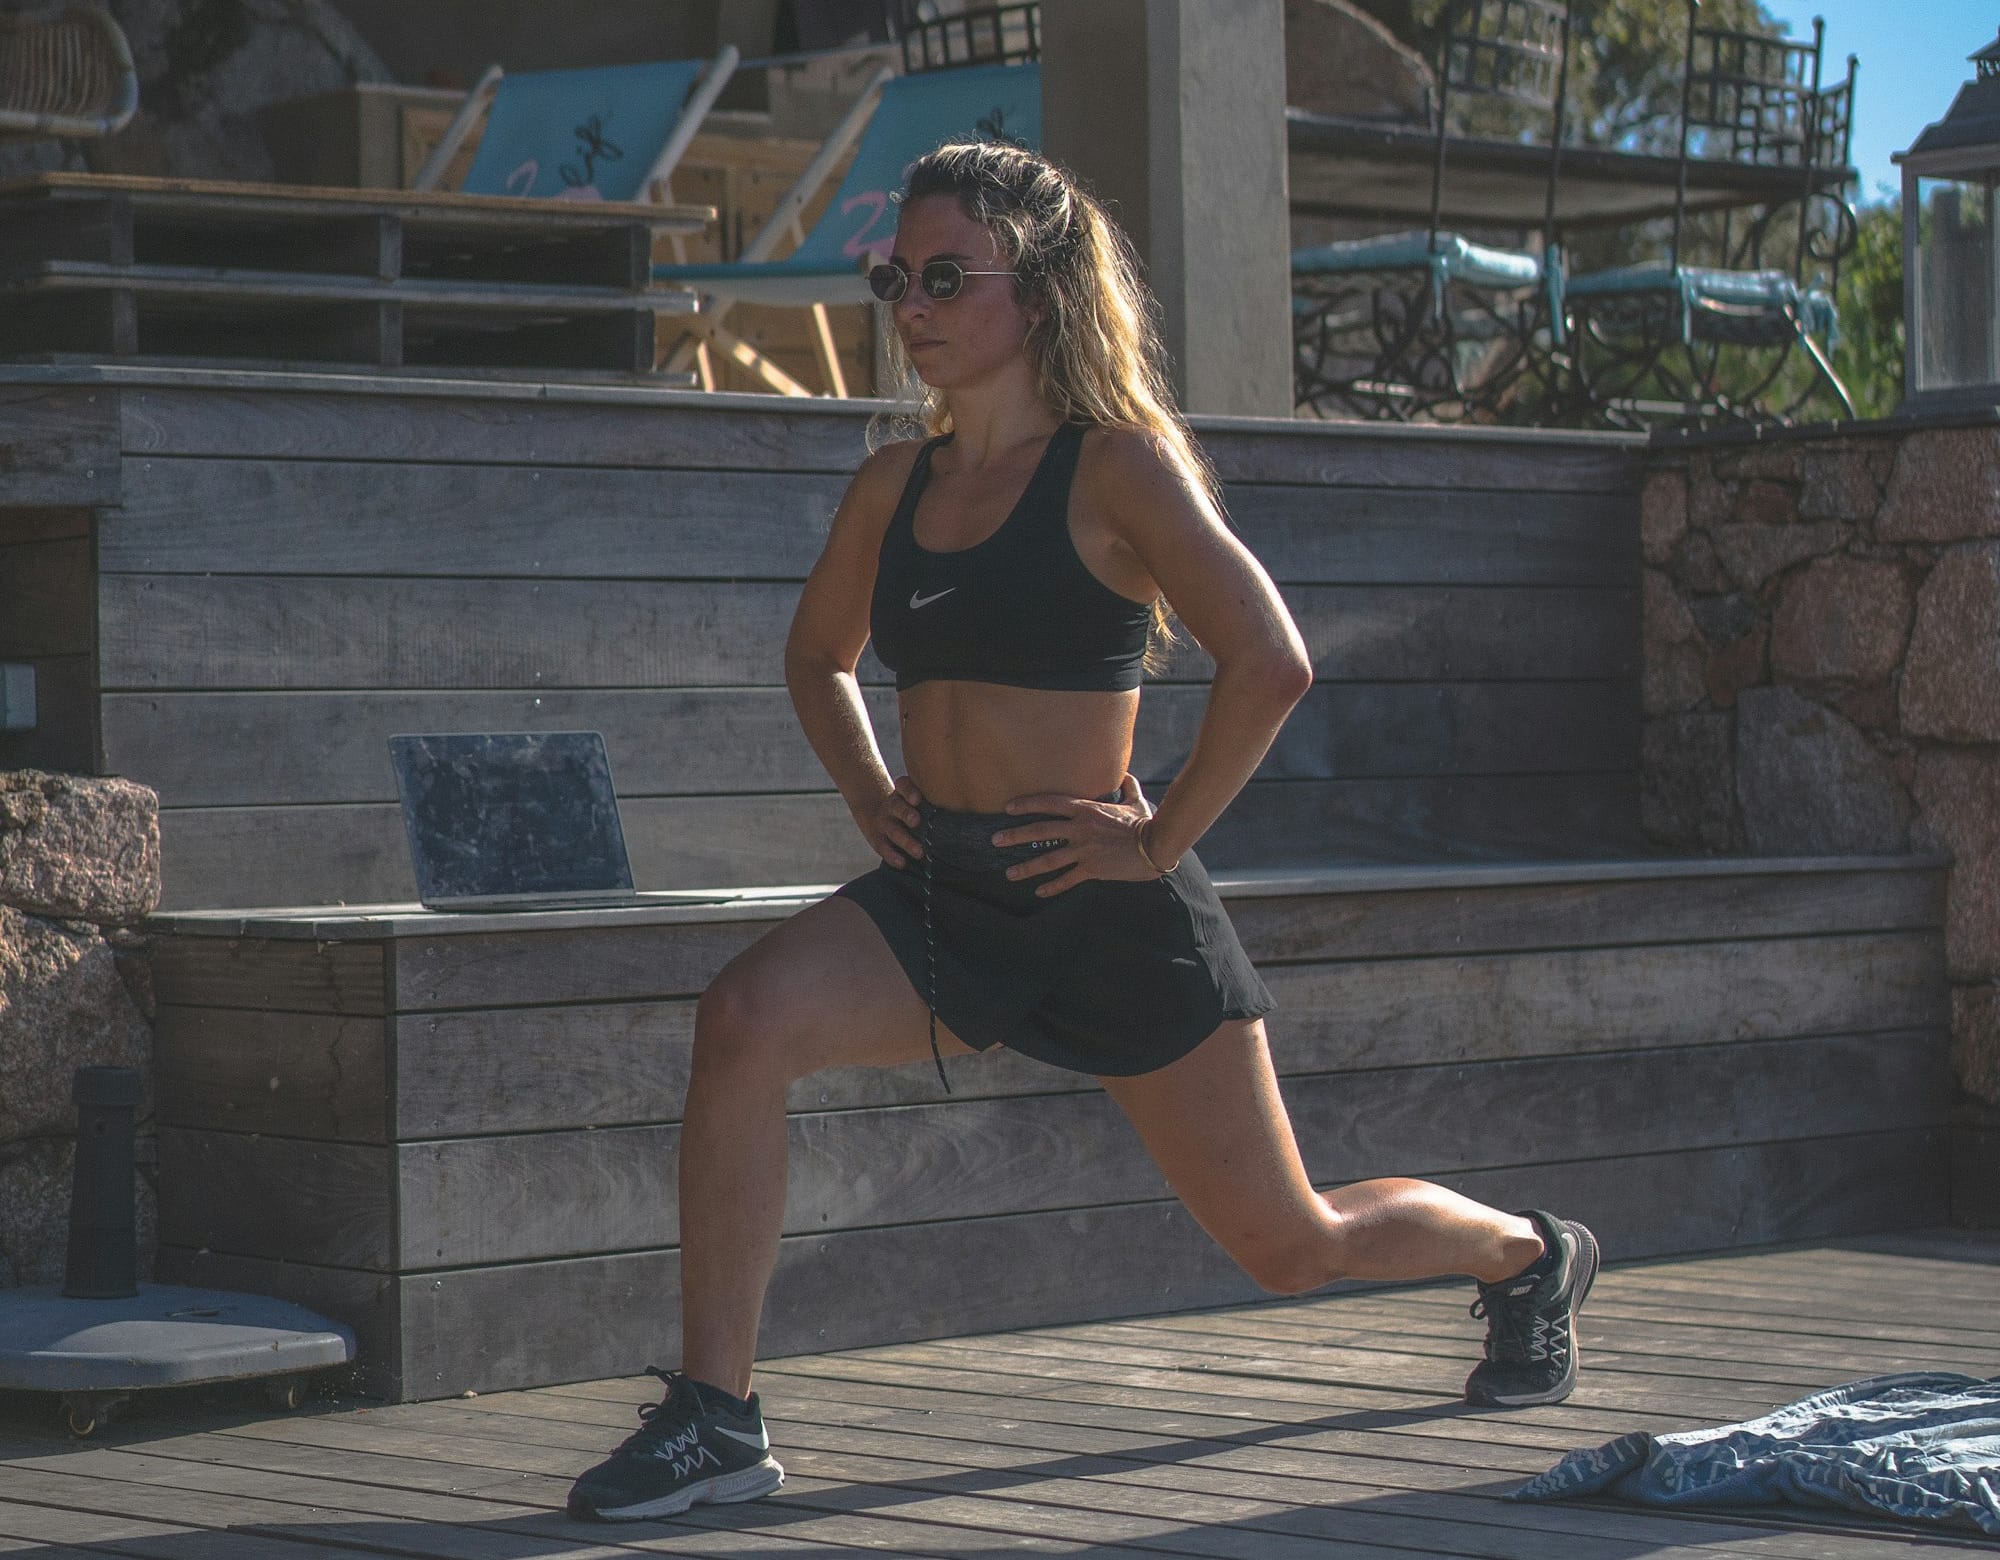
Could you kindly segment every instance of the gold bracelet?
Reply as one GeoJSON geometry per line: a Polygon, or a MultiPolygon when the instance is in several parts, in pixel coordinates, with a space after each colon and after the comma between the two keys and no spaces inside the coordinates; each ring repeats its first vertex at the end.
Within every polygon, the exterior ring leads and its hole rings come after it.
{"type": "Polygon", "coordinates": [[[1135,843],[1144,863],[1162,878],[1178,868],[1179,862],[1175,862],[1172,866],[1162,867],[1152,857],[1148,848],[1148,836],[1153,819],[1150,815],[1139,824],[1135,832],[1135,843]]]}

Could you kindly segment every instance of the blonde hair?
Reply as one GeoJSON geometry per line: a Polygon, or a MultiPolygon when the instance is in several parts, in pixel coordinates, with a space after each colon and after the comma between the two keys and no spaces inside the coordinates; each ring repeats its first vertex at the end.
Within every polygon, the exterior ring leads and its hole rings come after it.
{"type": "MultiPolygon", "coordinates": [[[[1215,477],[1175,403],[1155,318],[1157,307],[1141,280],[1132,244],[1096,199],[1066,171],[1033,151],[1002,141],[948,143],[912,163],[901,204],[937,194],[954,197],[965,214],[994,234],[1030,322],[1024,345],[1043,402],[1061,421],[1137,429],[1151,436],[1165,454],[1219,509],[1220,496],[1215,477]]],[[[1146,670],[1157,673],[1175,636],[1165,600],[1156,597],[1146,670]]],[[[924,385],[916,414],[925,432],[933,436],[952,430],[950,411],[940,391],[924,385]]],[[[889,334],[889,360],[906,383],[915,377],[896,335],[889,334]]]]}

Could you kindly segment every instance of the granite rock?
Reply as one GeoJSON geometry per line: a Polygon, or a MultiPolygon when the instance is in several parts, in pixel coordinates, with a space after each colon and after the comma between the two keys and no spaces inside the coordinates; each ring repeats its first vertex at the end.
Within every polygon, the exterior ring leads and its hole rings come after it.
{"type": "Polygon", "coordinates": [[[1658,471],[1649,476],[1642,491],[1640,516],[1642,545],[1645,561],[1656,566],[1665,564],[1672,558],[1675,547],[1688,530],[1688,485],[1685,473],[1680,471],[1658,471]]]}
{"type": "Polygon", "coordinates": [[[1732,479],[1768,479],[1785,482],[1797,482],[1801,477],[1802,455],[1798,444],[1788,443],[1759,443],[1738,451],[1717,453],[1713,462],[1717,476],[1732,479]]]}
{"type": "Polygon", "coordinates": [[[1783,687],[1746,689],[1738,698],[1736,712],[1736,794],[1748,850],[1769,855],[1894,852],[1906,848],[1910,807],[1889,763],[1857,728],[1833,711],[1783,687]]]}
{"type": "Polygon", "coordinates": [[[1882,540],[1950,542],[2000,535],[2000,429],[1929,429],[1912,432],[1900,447],[1874,528],[1882,540]]]}
{"type": "Polygon", "coordinates": [[[151,790],[121,779],[77,777],[29,770],[0,773],[0,903],[39,915],[111,926],[135,923],[156,908],[161,894],[157,797],[151,790]]]}
{"type": "Polygon", "coordinates": [[[1705,529],[1728,520],[1735,504],[1741,484],[1734,482],[1718,480],[1710,464],[1698,458],[1689,465],[1689,521],[1696,529],[1705,529]]]}
{"type": "Polygon", "coordinates": [[[1948,964],[1955,981],[2000,979],[2000,750],[1934,748],[1918,753],[1913,790],[1920,811],[1911,836],[1919,847],[1949,851],[1954,858],[1947,889],[1946,942],[1948,964]]]}
{"type": "Polygon", "coordinates": [[[1719,560],[1708,533],[1691,530],[1674,548],[1670,561],[1670,571],[1673,579],[1686,590],[1699,594],[1719,593],[1732,589],[1732,581],[1719,560]]]}
{"type": "Polygon", "coordinates": [[[1862,522],[1874,517],[1882,497],[1873,472],[1873,464],[1865,450],[1835,448],[1827,450],[1810,450],[1805,454],[1799,506],[1800,519],[1862,522]]]}
{"type": "Polygon", "coordinates": [[[1703,669],[1703,683],[1709,701],[1721,710],[1731,708],[1741,692],[1766,682],[1768,675],[1768,630],[1761,625],[1714,651],[1708,656],[1703,669]]]}
{"type": "Polygon", "coordinates": [[[1732,519],[1741,523],[1761,525],[1787,525],[1797,516],[1797,498],[1795,489],[1787,484],[1759,478],[1747,483],[1732,506],[1732,519]]]}
{"type": "Polygon", "coordinates": [[[1734,802],[1731,786],[1731,718],[1721,711],[1690,711],[1647,720],[1642,737],[1642,826],[1649,841],[1666,848],[1687,851],[1720,852],[1736,848],[1734,802]]]}
{"type": "Polygon", "coordinates": [[[1706,654],[1693,618],[1670,579],[1658,570],[1646,569],[1642,576],[1643,645],[1642,704],[1646,714],[1659,714],[1690,708],[1703,702],[1702,670],[1706,654]]]}
{"type": "MultiPolygon", "coordinates": [[[[65,1273],[74,1147],[73,1135],[0,1143],[0,1290],[24,1285],[61,1283],[65,1273]]],[[[151,1280],[158,1241],[157,1196],[145,1165],[154,1158],[151,1139],[142,1133],[134,1146],[141,1170],[135,1177],[134,1206],[139,1279],[151,1280]]]]}
{"type": "Polygon", "coordinates": [[[1901,691],[1901,718],[1909,733],[1962,742],[2000,742],[2000,543],[1975,543],[1954,548],[1942,555],[1920,591],[1901,691]]]}
{"type": "Polygon", "coordinates": [[[87,1065],[148,1066],[151,1050],[150,1030],[128,991],[110,944],[88,927],[42,919],[0,905],[0,1141],[73,1131],[72,1079],[76,1068],[87,1065]]]}
{"type": "Polygon", "coordinates": [[[1731,523],[1715,527],[1710,534],[1719,560],[1736,588],[1754,591],[1760,589],[1768,580],[1799,563],[1839,549],[1846,539],[1846,529],[1835,521],[1792,524],[1731,523]]]}
{"type": "Polygon", "coordinates": [[[1774,617],[1771,659],[1775,675],[1813,682],[1875,683],[1888,677],[1902,661],[1917,597],[1904,570],[1896,562],[1833,557],[1818,560],[1783,586],[1774,617]]]}

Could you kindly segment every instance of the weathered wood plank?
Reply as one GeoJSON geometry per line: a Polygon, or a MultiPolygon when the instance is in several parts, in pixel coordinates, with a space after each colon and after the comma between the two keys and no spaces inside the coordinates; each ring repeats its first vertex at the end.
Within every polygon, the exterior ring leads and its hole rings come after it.
{"type": "MultiPolygon", "coordinates": [[[[294,578],[107,575],[100,579],[102,683],[107,690],[346,688],[690,687],[782,684],[781,647],[799,589],[793,582],[680,582],[294,578]]],[[[1630,677],[1637,664],[1636,594],[1625,589],[1300,585],[1284,590],[1320,677],[1335,680],[1490,680],[1630,677]]],[[[1173,652],[1164,681],[1198,681],[1213,675],[1211,661],[1189,641],[1173,652]]],[[[864,681],[887,680],[871,652],[862,659],[864,681]]]]}
{"type": "Polygon", "coordinates": [[[1223,480],[1325,485],[1627,493],[1637,490],[1641,448],[1631,440],[1464,436],[1469,430],[1385,430],[1368,426],[1330,425],[1304,432],[1294,424],[1262,429],[1238,421],[1233,426],[1196,420],[1197,437],[1223,480]]]}
{"type": "Polygon", "coordinates": [[[327,1266],[388,1271],[395,1260],[393,1154],[388,1148],[162,1126],[159,1133],[161,1243],[327,1266]]]}
{"type": "Polygon", "coordinates": [[[1934,868],[1826,874],[1760,871],[1747,862],[1739,875],[1671,880],[1643,880],[1434,889],[1388,887],[1376,892],[1309,896],[1235,897],[1228,910],[1245,946],[1259,963],[1373,957],[1456,951],[1486,952],[1937,927],[1942,921],[1943,874],[1934,868]]]}
{"type": "MultiPolygon", "coordinates": [[[[1944,1022],[1941,953],[1933,933],[1892,934],[1273,967],[1264,972],[1280,1007],[1270,1020],[1274,1061],[1287,1074],[1826,1034],[1939,1026],[1944,1022]]],[[[397,1140],[678,1121],[692,1042],[693,1003],[685,999],[406,1014],[394,1020],[397,1140]]],[[[174,1105],[162,1100],[163,1120],[305,1136],[379,1140],[379,1109],[359,1090],[347,1111],[324,1095],[360,1071],[346,1062],[325,1082],[302,1074],[345,1029],[307,1027],[218,1011],[163,1009],[162,1045],[196,1062],[206,1086],[198,1095],[188,1062],[174,1061],[174,1105]],[[182,1026],[199,1022],[200,1054],[182,1026]]],[[[788,1096],[793,1111],[844,1110],[934,1102],[937,1083],[927,1063],[907,1067],[839,1069],[798,1081],[788,1096]]],[[[1085,1090],[1090,1081],[1003,1051],[952,1063],[953,1087],[959,1099],[1085,1090]]]]}
{"type": "Polygon", "coordinates": [[[680,1132],[679,1126],[636,1126],[406,1144],[396,1152],[398,1202],[396,1268],[415,1271],[668,1246],[678,1242],[676,1179],[680,1132]]]}
{"type": "Polygon", "coordinates": [[[117,393],[102,387],[13,384],[0,384],[0,508],[39,506],[92,506],[116,503],[119,489],[117,422],[117,393]]]}
{"type": "Polygon", "coordinates": [[[443,1009],[644,999],[698,995],[724,964],[770,929],[767,921],[717,921],[681,927],[665,937],[657,927],[625,926],[573,931],[471,934],[409,939],[398,946],[391,991],[398,1014],[443,1009]]]}
{"type": "Polygon", "coordinates": [[[1280,1072],[1310,1072],[1478,1059],[1688,1046],[1813,1034],[1941,1028],[1947,1022],[1942,948],[1933,932],[1880,934],[1278,966],[1263,973],[1280,1006],[1268,1022],[1280,1072]]]}
{"type": "MultiPolygon", "coordinates": [[[[623,797],[825,789],[827,775],[803,737],[788,694],[780,688],[474,692],[112,693],[102,699],[106,767],[148,783],[168,807],[391,801],[396,794],[385,738],[408,731],[596,730],[604,733],[616,782],[623,797]]],[[[1320,779],[1393,775],[1571,773],[1637,769],[1638,705],[1629,681],[1320,684],[1296,708],[1257,773],[1263,778],[1320,779]]],[[[1150,786],[1171,778],[1190,753],[1207,696],[1205,686],[1160,684],[1144,695],[1135,736],[1134,772],[1150,786]]],[[[891,767],[900,765],[894,694],[877,686],[866,691],[870,716],[891,767]]]]}
{"type": "MultiPolygon", "coordinates": [[[[1639,850],[1636,775],[1609,772],[1583,775],[1410,777],[1354,780],[1252,782],[1202,843],[1201,857],[1214,871],[1361,862],[1619,857],[1639,850]]],[[[165,908],[176,909],[311,903],[413,902],[415,886],[399,807],[369,805],[170,809],[161,816],[165,908]]],[[[870,869],[878,860],[862,840],[837,792],[805,794],[639,797],[620,806],[635,883],[647,889],[839,883],[870,869]]]]}
{"type": "Polygon", "coordinates": [[[160,1008],[154,1023],[154,1086],[157,1115],[163,1124],[320,1139],[373,1142],[387,1141],[390,1111],[385,1023],[381,1018],[168,1005],[160,1008]]]}
{"type": "Polygon", "coordinates": [[[127,455],[657,468],[734,469],[850,473],[865,453],[865,425],[873,407],[777,408],[762,397],[681,397],[659,392],[593,394],[582,388],[555,396],[528,392],[418,396],[372,386],[360,393],[158,387],[127,387],[119,395],[121,447],[127,455]]]}
{"type": "Polygon", "coordinates": [[[158,939],[148,955],[160,1003],[193,1007],[239,1007],[301,1013],[376,1015],[383,1014],[387,956],[382,943],[356,941],[320,944],[261,939],[170,937],[158,939]]]}
{"type": "MultiPolygon", "coordinates": [[[[1317,1183],[1347,1181],[1383,1173],[1434,1176],[1553,1156],[1584,1159],[1941,1125],[1949,1098],[1942,1035],[1922,1034],[1772,1041],[1658,1051],[1290,1076],[1282,1084],[1307,1167],[1317,1183]],[[1561,1141],[1524,1147],[1519,1123],[1528,1104],[1558,1087],[1566,1104],[1561,1141]],[[1488,1104],[1476,1121],[1454,1107],[1467,1098],[1488,1104]],[[1820,1080],[1807,1097],[1785,1084],[1800,1075],[1820,1080]]],[[[803,1234],[929,1221],[979,1220],[1086,1204],[1134,1203],[1168,1197],[1168,1187],[1108,1096],[1096,1091],[1024,1098],[956,1099],[877,1110],[819,1111],[790,1118],[786,1233],[803,1234]]],[[[677,1240],[675,1128],[629,1127],[407,1144],[398,1153],[402,1267],[467,1266],[667,1245],[677,1240]]],[[[278,1251],[216,1227],[207,1238],[221,1249],[282,1256],[278,1251]]],[[[346,1160],[327,1160],[327,1179],[344,1184],[351,1173],[346,1160]]],[[[330,1189],[314,1202],[347,1200],[330,1189]]]]}
{"type": "MultiPolygon", "coordinates": [[[[105,521],[99,559],[105,572],[585,578],[802,578],[817,556],[846,480],[840,475],[762,470],[685,473],[655,470],[134,457],[125,465],[125,504],[105,521]],[[273,516],[312,516],[314,525],[273,528],[273,516]]],[[[1240,484],[1224,494],[1233,524],[1275,579],[1285,583],[1631,585],[1638,575],[1636,516],[1628,499],[1583,493],[1499,492],[1478,495],[1400,488],[1333,487],[1240,484]]]]}

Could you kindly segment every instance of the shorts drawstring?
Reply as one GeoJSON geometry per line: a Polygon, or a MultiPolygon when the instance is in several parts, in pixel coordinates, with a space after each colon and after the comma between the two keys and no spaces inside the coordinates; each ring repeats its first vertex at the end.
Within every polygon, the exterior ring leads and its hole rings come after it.
{"type": "Polygon", "coordinates": [[[931,814],[928,808],[919,807],[919,836],[922,847],[922,878],[927,965],[926,998],[929,1011],[929,1042],[940,1081],[947,1095],[953,1092],[943,1066],[937,1037],[936,982],[937,953],[932,876],[933,847],[930,824],[931,814]]]}

